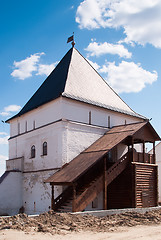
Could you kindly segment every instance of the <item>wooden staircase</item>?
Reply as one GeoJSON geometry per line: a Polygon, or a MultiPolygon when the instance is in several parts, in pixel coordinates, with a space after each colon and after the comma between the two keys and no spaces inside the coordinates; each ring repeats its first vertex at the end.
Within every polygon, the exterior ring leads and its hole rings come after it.
{"type": "Polygon", "coordinates": [[[104,182],[106,182],[106,187],[119,175],[123,172],[127,166],[129,162],[129,157],[128,153],[123,156],[107,170],[106,169],[106,174],[102,174],[98,176],[87,184],[83,186],[80,189],[78,185],[76,195],[74,200],[73,201],[72,192],[72,187],[68,187],[65,191],[54,200],[54,210],[60,212],[71,212],[74,210],[75,212],[82,211],[91,203],[104,188],[104,182]]]}

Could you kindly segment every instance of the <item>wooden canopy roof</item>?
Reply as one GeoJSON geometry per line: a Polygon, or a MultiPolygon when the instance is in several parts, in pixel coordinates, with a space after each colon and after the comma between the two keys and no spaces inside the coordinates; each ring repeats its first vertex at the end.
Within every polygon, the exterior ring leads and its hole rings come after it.
{"type": "Polygon", "coordinates": [[[45,182],[50,182],[51,184],[58,185],[69,185],[73,183],[90,168],[98,161],[104,156],[114,147],[120,143],[126,141],[130,136],[137,139],[142,139],[147,138],[144,140],[148,141],[147,139],[149,136],[149,141],[155,141],[160,140],[160,138],[154,129],[149,122],[138,122],[140,123],[136,123],[127,125],[123,125],[114,127],[107,132],[100,138],[95,142],[88,148],[71,161],[63,168],[47,179],[45,182]]]}

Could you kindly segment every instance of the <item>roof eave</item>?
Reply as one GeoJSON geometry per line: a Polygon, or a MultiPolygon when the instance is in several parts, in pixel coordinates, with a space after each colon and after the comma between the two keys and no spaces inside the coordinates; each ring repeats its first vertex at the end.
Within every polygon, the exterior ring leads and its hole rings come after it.
{"type": "Polygon", "coordinates": [[[143,119],[143,120],[148,121],[150,120],[144,116],[137,113],[133,111],[133,113],[117,108],[112,108],[114,107],[109,106],[99,103],[95,102],[85,99],[81,98],[81,99],[77,97],[73,96],[70,95],[64,92],[63,94],[62,92],[62,97],[69,99],[75,100],[81,102],[88,104],[89,104],[99,107],[107,109],[111,111],[122,113],[126,115],[132,116],[143,119]]]}

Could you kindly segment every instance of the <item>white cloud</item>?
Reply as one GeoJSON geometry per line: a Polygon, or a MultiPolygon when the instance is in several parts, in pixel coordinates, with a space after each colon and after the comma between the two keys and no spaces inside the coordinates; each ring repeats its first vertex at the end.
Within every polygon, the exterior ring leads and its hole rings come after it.
{"type": "Polygon", "coordinates": [[[126,92],[126,93],[133,92],[138,92],[142,90],[147,84],[151,84],[156,81],[158,76],[156,71],[150,72],[142,68],[140,64],[135,64],[134,62],[130,62],[122,61],[119,65],[115,65],[115,62],[110,62],[104,65],[103,66],[100,70],[101,73],[107,73],[108,75],[106,79],[109,84],[115,91],[119,93],[126,92]]]}
{"type": "Polygon", "coordinates": [[[58,62],[53,63],[48,65],[46,64],[40,64],[40,57],[46,54],[43,52],[41,53],[36,53],[25,59],[18,62],[14,61],[13,66],[14,64],[14,68],[17,68],[11,73],[11,77],[12,76],[21,80],[23,80],[32,76],[33,76],[33,72],[36,75],[46,75],[50,74],[50,73],[55,67],[58,62]]]}
{"type": "Polygon", "coordinates": [[[4,111],[0,113],[0,115],[5,117],[10,115],[10,113],[8,112],[4,112],[4,111]]]}
{"type": "Polygon", "coordinates": [[[9,135],[5,132],[0,132],[0,135],[6,135],[4,136],[9,135]]]}
{"type": "Polygon", "coordinates": [[[37,63],[38,63],[41,56],[42,55],[44,55],[43,51],[42,53],[36,53],[25,59],[18,62],[14,61],[14,66],[16,69],[10,74],[14,77],[16,77],[20,79],[21,80],[23,80],[29,77],[31,77],[33,72],[36,71],[37,71],[37,63]]]}
{"type": "Polygon", "coordinates": [[[103,43],[91,42],[85,50],[89,52],[89,56],[98,56],[106,54],[116,54],[120,56],[121,57],[127,58],[131,58],[132,54],[132,53],[129,52],[128,49],[126,49],[123,45],[119,44],[113,44],[106,42],[103,43]]]}
{"type": "Polygon", "coordinates": [[[5,113],[6,112],[16,112],[20,110],[21,108],[21,106],[17,105],[10,105],[4,108],[5,113]]]}
{"type": "Polygon", "coordinates": [[[0,178],[1,176],[5,171],[6,162],[4,161],[8,159],[8,157],[3,155],[0,155],[0,178]]]}
{"type": "Polygon", "coordinates": [[[48,76],[53,70],[57,64],[59,62],[56,62],[49,65],[45,64],[40,64],[38,65],[38,69],[36,75],[44,75],[48,76]]]}
{"type": "Polygon", "coordinates": [[[0,144],[6,144],[4,145],[8,144],[8,138],[11,136],[8,135],[6,136],[0,137],[0,144]]]}
{"type": "Polygon", "coordinates": [[[80,28],[94,29],[102,27],[104,28],[108,27],[118,29],[116,28],[122,27],[126,36],[124,41],[128,43],[132,42],[136,42],[143,45],[149,43],[157,47],[161,48],[161,0],[141,0],[143,1],[135,0],[84,0],[79,6],[77,10],[76,17],[76,22],[78,22],[80,28]]]}
{"type": "Polygon", "coordinates": [[[5,109],[1,112],[0,113],[1,116],[8,116],[12,114],[10,113],[13,113],[14,111],[14,113],[19,111],[21,108],[21,106],[17,105],[10,105],[6,107],[3,108],[5,109]]]}
{"type": "Polygon", "coordinates": [[[1,155],[0,156],[0,161],[7,160],[9,158],[7,156],[1,155]]]}

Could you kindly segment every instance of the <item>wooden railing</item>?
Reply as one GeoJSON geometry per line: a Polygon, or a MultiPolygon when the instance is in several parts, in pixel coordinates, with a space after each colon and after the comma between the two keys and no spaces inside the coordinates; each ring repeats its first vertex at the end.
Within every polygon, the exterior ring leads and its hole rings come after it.
{"type": "Polygon", "coordinates": [[[74,204],[75,208],[74,211],[80,211],[84,210],[87,205],[96,198],[99,193],[103,190],[103,176],[100,176],[97,180],[86,189],[85,190],[81,195],[77,196],[76,200],[75,201],[75,206],[74,204]]]}
{"type": "Polygon", "coordinates": [[[71,195],[72,197],[72,187],[70,186],[71,187],[67,187],[55,200],[54,198],[53,208],[54,208],[53,210],[55,211],[60,208],[62,204],[66,202],[70,197],[71,195]]]}
{"type": "Polygon", "coordinates": [[[153,154],[144,153],[138,152],[134,152],[134,157],[133,161],[136,162],[144,163],[155,164],[155,159],[153,154]]]}
{"type": "MultiPolygon", "coordinates": [[[[80,211],[84,210],[87,205],[96,198],[98,194],[102,191],[104,186],[103,182],[104,176],[102,175],[94,182],[80,195],[75,199],[75,205],[74,203],[75,208],[74,211],[80,211]]],[[[106,178],[107,184],[108,185],[127,167],[129,161],[129,157],[128,153],[123,156],[113,165],[107,170],[106,178]]]]}
{"type": "Polygon", "coordinates": [[[107,170],[107,185],[108,185],[123,171],[127,166],[129,162],[129,154],[127,153],[121,157],[118,161],[107,170]]]}

